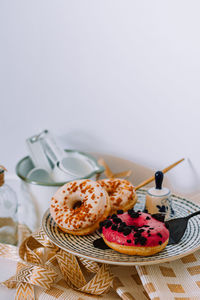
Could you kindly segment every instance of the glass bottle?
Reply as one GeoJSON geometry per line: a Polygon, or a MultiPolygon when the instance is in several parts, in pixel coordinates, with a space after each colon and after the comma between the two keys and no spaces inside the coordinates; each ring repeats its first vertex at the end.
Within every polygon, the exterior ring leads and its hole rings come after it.
{"type": "Polygon", "coordinates": [[[16,194],[10,186],[4,183],[4,173],[6,169],[2,166],[0,166],[0,243],[3,243],[15,245],[17,244],[17,220],[18,222],[17,213],[18,207],[17,198],[16,194]]]}

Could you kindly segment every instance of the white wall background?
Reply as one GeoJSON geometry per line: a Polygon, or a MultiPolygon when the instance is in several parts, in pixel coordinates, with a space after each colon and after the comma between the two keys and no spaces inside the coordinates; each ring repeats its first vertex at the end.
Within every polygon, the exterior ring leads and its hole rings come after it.
{"type": "Polygon", "coordinates": [[[47,128],[59,137],[63,146],[88,151],[95,151],[113,154],[129,159],[155,169],[160,169],[184,156],[190,159],[172,171],[168,176],[178,190],[184,193],[200,191],[200,85],[200,40],[199,36],[200,24],[200,1],[164,1],[72,0],[33,0],[0,0],[0,135],[1,139],[0,152],[0,162],[12,171],[20,158],[27,154],[25,143],[26,138],[47,128]]]}

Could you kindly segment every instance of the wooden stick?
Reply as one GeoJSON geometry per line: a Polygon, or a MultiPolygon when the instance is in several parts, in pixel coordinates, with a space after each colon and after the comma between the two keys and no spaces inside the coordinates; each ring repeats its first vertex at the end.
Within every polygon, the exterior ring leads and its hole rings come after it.
{"type": "Polygon", "coordinates": [[[100,158],[98,161],[99,165],[103,166],[105,169],[105,171],[104,172],[107,178],[112,178],[113,177],[113,173],[112,172],[104,160],[105,159],[100,158]]]}
{"type": "MultiPolygon", "coordinates": [[[[139,185],[135,187],[135,190],[137,190],[142,187],[153,181],[154,181],[155,177],[155,175],[153,176],[139,184],[139,185]]],[[[164,173],[165,173],[169,171],[169,170],[173,168],[184,160],[184,158],[182,158],[182,159],[165,168],[161,171],[164,173]]]]}

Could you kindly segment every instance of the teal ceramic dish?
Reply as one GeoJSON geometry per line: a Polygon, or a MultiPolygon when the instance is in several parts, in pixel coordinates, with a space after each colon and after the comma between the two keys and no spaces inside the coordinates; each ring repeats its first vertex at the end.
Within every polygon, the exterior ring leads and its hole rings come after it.
{"type": "MultiPolygon", "coordinates": [[[[54,182],[48,183],[40,181],[31,180],[27,178],[27,174],[34,168],[34,166],[29,156],[26,156],[17,163],[16,168],[16,172],[17,176],[27,183],[32,184],[46,186],[57,186],[57,187],[61,186],[67,182],[68,181],[58,182],[54,182]]],[[[80,155],[90,164],[91,168],[91,172],[86,176],[78,178],[79,179],[96,179],[96,176],[101,174],[104,170],[104,168],[98,164],[97,160],[95,158],[88,154],[75,150],[65,150],[68,154],[72,154],[76,153],[80,155]]]]}

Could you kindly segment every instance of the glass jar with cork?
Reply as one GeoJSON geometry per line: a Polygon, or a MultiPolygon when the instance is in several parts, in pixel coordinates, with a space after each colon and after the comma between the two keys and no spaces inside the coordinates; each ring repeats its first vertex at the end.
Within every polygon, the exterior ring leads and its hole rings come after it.
{"type": "Polygon", "coordinates": [[[0,166],[0,243],[3,243],[15,245],[17,244],[17,228],[18,220],[17,216],[18,206],[17,198],[16,194],[10,186],[4,183],[4,176],[6,169],[2,166],[0,166]]]}

